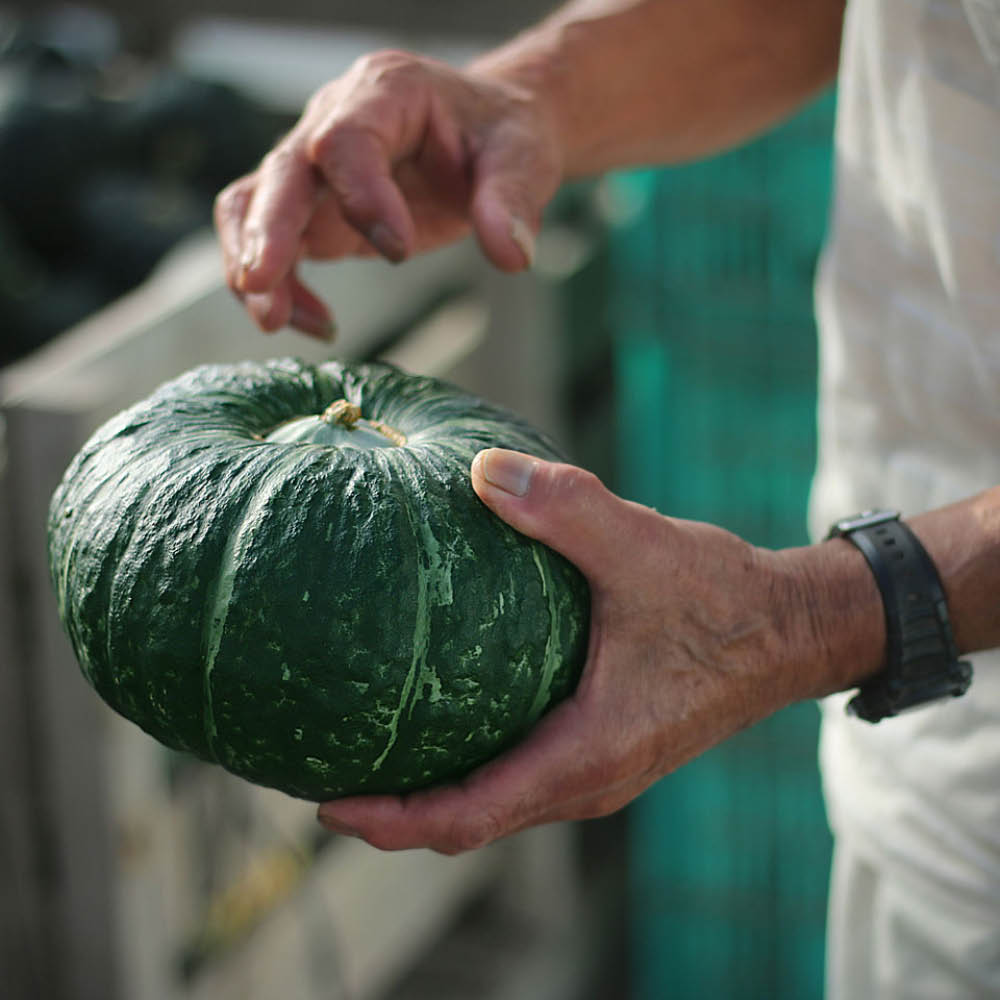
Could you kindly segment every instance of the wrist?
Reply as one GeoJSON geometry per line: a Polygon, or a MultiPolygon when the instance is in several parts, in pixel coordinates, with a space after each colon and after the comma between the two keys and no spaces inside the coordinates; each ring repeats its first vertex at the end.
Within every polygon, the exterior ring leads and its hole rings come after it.
{"type": "Polygon", "coordinates": [[[571,76],[568,60],[553,34],[555,30],[544,24],[524,33],[505,45],[481,56],[472,62],[466,70],[470,76],[503,89],[515,102],[530,108],[532,115],[540,119],[544,133],[557,151],[560,159],[560,172],[564,178],[579,172],[567,167],[574,156],[576,143],[573,136],[572,117],[567,110],[571,97],[571,76]]]}
{"type": "Polygon", "coordinates": [[[790,700],[816,699],[835,692],[853,689],[883,669],[886,652],[886,625],[881,595],[863,554],[843,538],[812,545],[768,552],[773,575],[773,591],[779,627],[785,640],[786,669],[794,685],[790,700]]]}
{"type": "Polygon", "coordinates": [[[957,503],[907,518],[908,525],[923,545],[938,571],[946,596],[955,643],[960,654],[1000,647],[1000,617],[996,596],[1000,591],[1000,487],[996,487],[957,503]]]}

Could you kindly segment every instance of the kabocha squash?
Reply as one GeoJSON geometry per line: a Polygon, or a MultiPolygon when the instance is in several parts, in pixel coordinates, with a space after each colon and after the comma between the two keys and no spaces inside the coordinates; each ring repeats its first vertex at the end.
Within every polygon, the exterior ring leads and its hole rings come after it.
{"type": "Polygon", "coordinates": [[[200,367],[174,380],[100,428],[72,462],[50,505],[49,559],[60,614],[87,680],[111,706],[165,744],[215,762],[248,780],[316,801],[353,793],[404,791],[459,777],[518,741],[551,704],[571,693],[586,655],[589,604],[586,582],[563,557],[512,530],[484,506],[470,489],[469,466],[478,449],[497,445],[557,459],[553,444],[517,417],[440,381],[408,375],[384,365],[308,364],[281,361],[200,367]]]}

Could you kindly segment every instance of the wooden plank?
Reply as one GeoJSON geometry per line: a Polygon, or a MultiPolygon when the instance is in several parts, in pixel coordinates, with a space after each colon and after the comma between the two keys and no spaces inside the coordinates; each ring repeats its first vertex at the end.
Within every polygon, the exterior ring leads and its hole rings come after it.
{"type": "Polygon", "coordinates": [[[191,991],[191,1000],[265,1000],[276,995],[290,995],[303,1000],[377,1000],[432,943],[444,934],[460,908],[500,874],[504,850],[499,846],[450,859],[425,851],[381,853],[356,840],[337,839],[323,854],[294,899],[263,926],[238,950],[204,972],[191,991]]]}
{"type": "Polygon", "coordinates": [[[0,371],[0,404],[78,413],[93,427],[157,387],[161,382],[199,364],[254,360],[291,355],[315,362],[331,357],[365,359],[392,334],[416,324],[450,289],[466,286],[477,264],[467,244],[424,255],[395,271],[383,261],[350,260],[333,267],[303,266],[303,276],[335,311],[339,328],[334,344],[318,343],[288,330],[265,336],[253,326],[222,282],[216,245],[202,237],[171,255],[149,281],[23,360],[0,371]]]}
{"type": "Polygon", "coordinates": [[[43,900],[36,875],[42,868],[37,822],[37,779],[31,729],[32,707],[26,683],[28,671],[22,651],[24,636],[18,628],[20,567],[15,563],[13,549],[12,473],[7,452],[5,421],[0,414],[0,789],[0,887],[0,970],[6,995],[17,999],[52,995],[53,982],[49,941],[44,916],[43,900]]]}
{"type": "Polygon", "coordinates": [[[559,388],[563,370],[559,338],[553,334],[560,319],[558,294],[554,286],[531,273],[509,275],[498,272],[480,261],[475,289],[487,306],[488,327],[478,350],[454,365],[449,378],[466,389],[509,408],[560,442],[566,442],[568,436],[559,388]]]}
{"type": "Polygon", "coordinates": [[[69,645],[59,625],[48,574],[45,519],[50,495],[81,439],[78,422],[62,414],[15,408],[6,410],[9,485],[17,484],[11,495],[8,564],[16,567],[16,591],[23,704],[29,705],[30,780],[36,808],[37,880],[42,916],[47,929],[46,972],[52,979],[50,996],[85,1000],[116,997],[112,957],[110,900],[111,844],[104,805],[104,776],[95,700],[82,679],[69,645]]]}

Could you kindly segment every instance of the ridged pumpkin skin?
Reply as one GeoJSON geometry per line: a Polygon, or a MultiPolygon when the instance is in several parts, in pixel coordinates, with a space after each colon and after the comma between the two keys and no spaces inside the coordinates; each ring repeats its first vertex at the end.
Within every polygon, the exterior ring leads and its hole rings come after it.
{"type": "Polygon", "coordinates": [[[457,778],[519,740],[547,708],[572,691],[586,655],[589,604],[586,582],[565,559],[510,529],[478,500],[469,483],[469,465],[479,448],[498,445],[558,459],[551,443],[515,416],[436,380],[413,377],[383,365],[307,364],[283,361],[200,367],[171,382],[100,428],[73,461],[51,502],[49,528],[50,563],[59,610],[86,678],[109,704],[165,744],[210,760],[253,782],[316,801],[353,793],[403,791],[457,778]],[[339,398],[359,407],[363,420],[351,430],[318,419],[339,398]],[[406,438],[391,440],[377,429],[386,425],[406,438]]]}

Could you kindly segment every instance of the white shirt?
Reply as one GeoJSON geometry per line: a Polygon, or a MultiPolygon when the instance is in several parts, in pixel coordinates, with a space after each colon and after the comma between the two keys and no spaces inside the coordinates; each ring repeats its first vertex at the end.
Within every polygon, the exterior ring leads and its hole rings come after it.
{"type": "MultiPolygon", "coordinates": [[[[1000,484],[1000,0],[852,0],[847,8],[839,93],[836,185],[831,233],[816,287],[821,340],[819,465],[812,498],[811,525],[816,538],[836,519],[869,507],[888,506],[912,515],[1000,484]]],[[[825,702],[821,754],[831,822],[836,832],[850,835],[874,861],[929,880],[996,922],[1000,911],[1000,651],[974,657],[975,679],[967,696],[872,725],[845,716],[843,695],[825,702]]]]}

